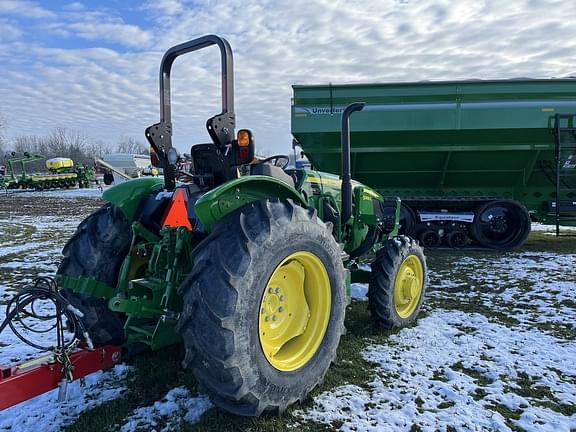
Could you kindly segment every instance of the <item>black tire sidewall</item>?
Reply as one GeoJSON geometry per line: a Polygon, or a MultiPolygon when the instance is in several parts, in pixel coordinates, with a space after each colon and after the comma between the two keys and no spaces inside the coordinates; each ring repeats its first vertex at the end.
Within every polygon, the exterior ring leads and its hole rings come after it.
{"type": "Polygon", "coordinates": [[[499,250],[511,250],[520,246],[525,242],[531,231],[531,222],[530,215],[525,206],[518,202],[513,200],[494,200],[481,205],[474,211],[475,219],[471,226],[470,231],[474,239],[479,242],[482,246],[492,249],[499,250]],[[514,209],[521,225],[520,229],[517,232],[509,241],[504,244],[496,244],[484,238],[484,236],[480,231],[477,223],[484,212],[491,207],[495,207],[497,206],[501,206],[514,209]]]}
{"type": "MultiPolygon", "coordinates": [[[[64,247],[62,252],[64,257],[57,270],[57,274],[77,278],[93,278],[112,287],[116,287],[119,271],[130,246],[131,236],[130,224],[118,208],[110,204],[107,204],[81,222],[76,231],[64,247]]],[[[121,344],[125,341],[124,326],[124,318],[117,313],[110,310],[108,306],[108,299],[84,295],[68,289],[61,289],[62,294],[78,309],[84,313],[83,322],[91,337],[94,344],[98,346],[109,344],[121,344]]]]}
{"type": "MultiPolygon", "coordinates": [[[[344,283],[339,265],[333,261],[333,257],[325,250],[333,246],[313,228],[308,234],[317,241],[305,238],[300,238],[279,244],[273,242],[259,252],[260,256],[254,255],[254,263],[260,263],[268,257],[266,265],[256,269],[256,276],[254,282],[254,287],[260,287],[259,292],[247,297],[247,307],[239,319],[246,324],[246,331],[250,336],[245,346],[246,354],[250,359],[251,363],[258,366],[251,369],[254,375],[256,385],[264,390],[269,385],[275,386],[279,392],[289,394],[294,397],[301,398],[308,392],[308,385],[317,381],[319,376],[323,376],[330,364],[334,350],[338,345],[341,333],[340,324],[344,318],[345,293],[343,289],[344,283]],[[329,322],[323,340],[313,357],[303,366],[295,371],[287,372],[280,371],[272,366],[265,357],[260,342],[258,325],[248,325],[258,321],[262,297],[267,284],[274,270],[286,256],[299,251],[307,251],[318,257],[325,266],[330,281],[331,291],[331,306],[329,322]]],[[[287,231],[292,231],[295,227],[289,227],[287,231]]]]}
{"type": "Polygon", "coordinates": [[[323,378],[335,356],[340,337],[344,331],[344,318],[346,302],[344,277],[345,273],[338,245],[324,224],[318,219],[314,210],[301,208],[290,201],[266,200],[248,205],[227,216],[215,224],[211,234],[196,248],[193,271],[177,290],[184,299],[184,309],[178,327],[186,349],[184,364],[192,369],[201,385],[211,397],[214,403],[232,413],[251,416],[265,413],[280,413],[291,404],[304,398],[323,378]],[[272,273],[285,258],[297,251],[307,251],[318,257],[325,267],[331,285],[331,306],[329,322],[323,339],[313,357],[302,367],[294,371],[281,371],[273,367],[264,356],[259,337],[259,320],[262,297],[272,273]]]}
{"type": "Polygon", "coordinates": [[[422,248],[413,240],[401,235],[400,238],[391,240],[389,244],[385,245],[377,255],[376,259],[372,265],[372,275],[369,287],[369,294],[368,299],[373,318],[377,324],[386,328],[399,328],[407,326],[416,320],[426,296],[426,290],[428,282],[426,260],[422,248]],[[417,257],[422,266],[423,276],[422,288],[419,300],[414,311],[407,317],[403,318],[397,312],[394,300],[394,289],[399,270],[404,260],[412,255],[417,257]],[[384,305],[385,310],[379,312],[384,312],[385,317],[384,321],[375,313],[375,309],[381,307],[374,300],[374,296],[385,293],[385,297],[386,301],[384,305]],[[382,270],[387,267],[389,268],[389,273],[382,270]],[[400,241],[402,246],[397,246],[396,241],[400,241]],[[389,258],[390,263],[386,262],[389,258]]]}

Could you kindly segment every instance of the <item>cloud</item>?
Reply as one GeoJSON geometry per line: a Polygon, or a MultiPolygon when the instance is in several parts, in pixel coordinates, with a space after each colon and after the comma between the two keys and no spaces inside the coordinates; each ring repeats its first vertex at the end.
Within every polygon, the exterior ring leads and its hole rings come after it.
{"type": "MultiPolygon", "coordinates": [[[[50,48],[43,44],[15,43],[0,45],[0,62],[4,66],[0,79],[0,96],[12,129],[10,134],[31,133],[41,134],[58,125],[80,130],[88,136],[111,141],[128,134],[142,140],[144,127],[158,120],[158,67],[163,51],[173,45],[207,33],[221,34],[231,42],[235,58],[236,111],[239,126],[254,129],[259,147],[275,152],[288,151],[290,144],[290,112],[291,84],[374,82],[568,76],[575,74],[576,40],[571,23],[576,22],[576,9],[565,7],[566,2],[555,0],[461,0],[365,0],[361,6],[344,0],[225,0],[216,7],[208,0],[188,2],[166,1],[149,3],[145,10],[150,23],[127,24],[127,17],[89,10],[78,13],[68,11],[65,20],[54,20],[51,31],[60,31],[72,38],[91,40],[92,49],[50,48]],[[112,48],[106,42],[115,42],[121,46],[112,48]]],[[[173,72],[173,108],[175,141],[183,152],[194,142],[206,142],[205,119],[219,110],[220,86],[218,53],[214,47],[176,60],[173,72]]]]}
{"type": "Polygon", "coordinates": [[[86,9],[84,5],[85,4],[83,4],[79,2],[71,2],[73,3],[66,4],[64,7],[65,10],[74,11],[82,11],[86,9]]]}
{"type": "Polygon", "coordinates": [[[23,0],[2,0],[0,3],[0,14],[3,14],[17,16],[31,18],[50,18],[56,16],[54,13],[40,6],[34,2],[23,0]]]}
{"type": "Polygon", "coordinates": [[[157,14],[170,15],[175,15],[185,11],[186,8],[182,1],[176,0],[155,0],[153,1],[149,1],[144,4],[142,8],[144,10],[151,11],[157,14]]]}
{"type": "Polygon", "coordinates": [[[22,36],[22,32],[18,26],[14,23],[4,19],[0,19],[0,41],[9,41],[18,39],[22,36]]]}
{"type": "Polygon", "coordinates": [[[66,27],[74,36],[93,41],[105,41],[116,42],[128,47],[143,47],[147,46],[151,39],[150,33],[135,25],[127,24],[118,19],[113,21],[105,22],[90,21],[86,20],[72,23],[66,27]]]}

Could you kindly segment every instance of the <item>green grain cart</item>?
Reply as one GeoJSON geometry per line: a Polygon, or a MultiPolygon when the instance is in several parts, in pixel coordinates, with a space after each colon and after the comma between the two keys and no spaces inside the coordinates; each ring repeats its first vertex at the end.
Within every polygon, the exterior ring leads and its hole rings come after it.
{"type": "Polygon", "coordinates": [[[576,225],[576,141],[575,137],[576,79],[516,79],[510,80],[341,85],[295,85],[292,110],[292,133],[314,168],[338,173],[340,155],[339,120],[343,107],[354,101],[365,101],[368,106],[352,120],[352,176],[389,197],[402,197],[402,231],[418,238],[427,247],[446,245],[450,247],[479,246],[504,250],[520,246],[529,234],[531,221],[561,225],[576,225]]]}

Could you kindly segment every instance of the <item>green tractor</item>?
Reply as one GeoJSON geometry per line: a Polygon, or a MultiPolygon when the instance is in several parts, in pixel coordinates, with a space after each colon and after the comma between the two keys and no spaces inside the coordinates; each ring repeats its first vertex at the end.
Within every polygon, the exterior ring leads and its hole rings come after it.
{"type": "Polygon", "coordinates": [[[182,364],[192,370],[200,384],[217,406],[239,415],[279,414],[296,401],[302,401],[321,381],[333,360],[344,328],[345,309],[349,303],[351,282],[369,282],[368,306],[377,325],[387,328],[401,327],[417,319],[426,286],[426,264],[421,246],[407,236],[398,236],[400,200],[389,201],[370,188],[350,179],[349,116],[364,104],[349,105],[342,117],[342,176],[306,169],[287,169],[288,156],[279,155],[263,159],[256,158],[252,132],[244,128],[235,133],[232,51],[226,39],[209,35],[175,46],[165,52],[160,69],[160,122],[147,128],[145,133],[153,151],[152,155],[165,177],[134,179],[109,189],[102,195],[107,204],[82,222],[65,247],[57,278],[66,298],[84,313],[83,322],[95,345],[120,344],[143,344],[154,350],[182,341],[186,353],[182,364]],[[220,51],[222,74],[222,112],[206,121],[212,143],[196,144],[191,147],[191,170],[178,169],[179,156],[171,141],[170,71],[176,57],[216,44],[220,51]]]}

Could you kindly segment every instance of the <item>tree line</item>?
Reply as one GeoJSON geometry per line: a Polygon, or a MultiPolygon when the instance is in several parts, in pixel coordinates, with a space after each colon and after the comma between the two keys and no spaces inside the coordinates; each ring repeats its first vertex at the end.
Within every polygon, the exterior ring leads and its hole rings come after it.
{"type": "MultiPolygon", "coordinates": [[[[5,121],[0,116],[0,165],[6,165],[7,161],[13,157],[12,152],[19,156],[25,153],[41,155],[47,159],[55,157],[65,157],[73,159],[75,165],[93,166],[95,157],[100,158],[109,153],[123,153],[148,154],[148,146],[130,137],[123,137],[114,145],[97,140],[91,140],[77,132],[60,127],[54,129],[46,136],[28,135],[19,136],[9,141],[2,133],[5,128],[5,121]]],[[[45,160],[29,163],[26,168],[32,171],[46,171],[45,160]]]]}

